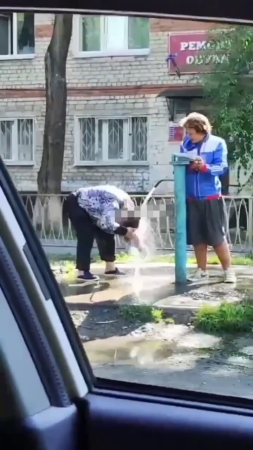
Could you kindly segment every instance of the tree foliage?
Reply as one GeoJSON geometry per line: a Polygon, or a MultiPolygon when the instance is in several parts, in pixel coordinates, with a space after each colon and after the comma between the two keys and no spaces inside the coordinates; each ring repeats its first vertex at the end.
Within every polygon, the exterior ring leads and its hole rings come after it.
{"type": "Polygon", "coordinates": [[[210,110],[210,116],[214,128],[214,132],[226,139],[228,146],[230,160],[235,161],[239,160],[245,168],[253,156],[253,47],[253,29],[249,27],[237,27],[220,33],[216,42],[216,52],[221,52],[226,54],[226,58],[222,58],[215,66],[212,73],[201,76],[204,87],[204,94],[208,99],[210,110]]]}

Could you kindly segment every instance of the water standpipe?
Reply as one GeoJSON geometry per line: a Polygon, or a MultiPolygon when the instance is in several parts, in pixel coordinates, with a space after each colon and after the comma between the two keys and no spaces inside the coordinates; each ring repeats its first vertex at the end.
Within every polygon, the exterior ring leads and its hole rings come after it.
{"type": "Polygon", "coordinates": [[[172,155],[171,163],[174,167],[174,180],[162,179],[157,182],[148,194],[143,203],[142,210],[143,215],[148,214],[144,211],[147,204],[158,186],[163,182],[174,181],[175,207],[175,282],[178,284],[183,284],[187,283],[187,243],[186,220],[186,186],[185,175],[186,167],[190,162],[190,158],[181,153],[172,155]]]}
{"type": "Polygon", "coordinates": [[[186,170],[186,166],[190,163],[190,159],[183,154],[173,154],[172,157],[171,163],[174,167],[174,183],[175,205],[175,282],[179,284],[183,284],[187,283],[187,242],[186,219],[186,178],[185,174],[186,170]]]}

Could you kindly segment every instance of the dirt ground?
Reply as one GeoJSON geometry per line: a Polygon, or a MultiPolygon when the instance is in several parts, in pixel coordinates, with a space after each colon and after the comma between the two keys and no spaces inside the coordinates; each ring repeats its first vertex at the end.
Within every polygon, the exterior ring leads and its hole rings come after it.
{"type": "Polygon", "coordinates": [[[134,337],[145,334],[147,338],[152,335],[153,337],[159,334],[161,327],[167,325],[148,323],[144,323],[139,320],[130,320],[122,316],[119,308],[111,306],[107,308],[93,306],[90,308],[83,311],[77,310],[71,310],[71,306],[69,306],[71,316],[79,334],[80,338],[84,341],[89,341],[99,339],[107,339],[113,337],[117,337],[130,335],[134,337]]]}

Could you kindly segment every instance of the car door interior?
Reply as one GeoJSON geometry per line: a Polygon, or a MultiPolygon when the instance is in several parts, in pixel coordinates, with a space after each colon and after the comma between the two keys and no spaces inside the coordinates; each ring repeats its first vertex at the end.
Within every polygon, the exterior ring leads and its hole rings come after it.
{"type": "Polygon", "coordinates": [[[19,211],[26,221],[27,217],[17,193],[1,161],[0,176],[0,227],[1,231],[0,244],[0,295],[1,303],[0,326],[0,358],[1,366],[0,405],[0,448],[9,448],[12,444],[17,447],[23,444],[28,448],[69,450],[77,448],[79,417],[77,409],[71,400],[72,396],[84,396],[87,391],[87,386],[78,366],[64,329],[50,298],[49,285],[37,267],[36,261],[44,251],[39,248],[37,255],[31,250],[15,214],[19,211]],[[57,345],[56,330],[61,342],[57,345]]]}
{"type": "Polygon", "coordinates": [[[24,445],[25,449],[52,450],[110,450],[137,449],[141,446],[148,450],[158,446],[159,450],[167,449],[173,446],[197,449],[214,449],[217,445],[227,445],[239,449],[253,448],[253,402],[246,399],[239,399],[172,389],[98,379],[93,375],[90,365],[39,240],[4,164],[0,157],[0,362],[1,372],[0,395],[0,449],[18,448],[24,445]]]}

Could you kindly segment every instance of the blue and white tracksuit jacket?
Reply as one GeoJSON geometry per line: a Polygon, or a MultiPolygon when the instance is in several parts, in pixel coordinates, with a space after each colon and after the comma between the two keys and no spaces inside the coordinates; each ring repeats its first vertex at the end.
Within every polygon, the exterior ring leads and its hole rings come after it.
{"type": "Polygon", "coordinates": [[[188,136],[186,136],[180,148],[180,153],[186,153],[191,157],[199,156],[204,160],[205,164],[201,171],[196,171],[191,169],[191,165],[187,166],[186,171],[186,192],[187,198],[202,199],[210,199],[219,198],[221,195],[221,184],[219,176],[222,175],[228,166],[227,161],[227,146],[225,140],[217,136],[210,134],[209,133],[201,143],[193,143],[188,136]]]}

